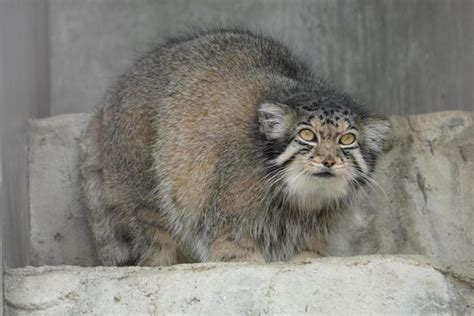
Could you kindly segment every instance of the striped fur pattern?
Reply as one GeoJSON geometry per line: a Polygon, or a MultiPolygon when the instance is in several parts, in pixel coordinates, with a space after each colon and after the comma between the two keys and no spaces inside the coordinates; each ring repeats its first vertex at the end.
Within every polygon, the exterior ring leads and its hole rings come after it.
{"type": "Polygon", "coordinates": [[[264,262],[293,260],[302,256],[326,256],[326,244],[333,225],[360,187],[369,183],[384,141],[390,133],[390,126],[387,120],[369,114],[353,99],[335,89],[316,76],[308,65],[294,56],[287,47],[268,37],[241,30],[216,30],[170,41],[152,50],[140,59],[112,87],[90,122],[81,142],[81,190],[99,257],[103,265],[134,265],[157,266],[183,262],[236,261],[264,262]],[[353,140],[350,144],[340,143],[343,138],[353,140]]]}

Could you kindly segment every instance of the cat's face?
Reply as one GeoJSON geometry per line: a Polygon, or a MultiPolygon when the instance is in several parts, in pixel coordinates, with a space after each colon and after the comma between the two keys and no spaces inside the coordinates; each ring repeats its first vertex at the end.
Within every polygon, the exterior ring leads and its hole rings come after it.
{"type": "Polygon", "coordinates": [[[370,181],[376,160],[381,152],[382,146],[390,131],[390,124],[386,120],[367,117],[356,113],[348,107],[340,106],[332,106],[308,108],[290,106],[273,102],[266,102],[259,107],[259,115],[260,131],[265,135],[269,146],[273,146],[274,150],[270,162],[275,168],[273,172],[277,173],[276,178],[285,183],[285,189],[289,197],[294,199],[304,208],[320,207],[345,197],[362,183],[370,181]],[[319,203],[324,205],[314,205],[319,203]]]}

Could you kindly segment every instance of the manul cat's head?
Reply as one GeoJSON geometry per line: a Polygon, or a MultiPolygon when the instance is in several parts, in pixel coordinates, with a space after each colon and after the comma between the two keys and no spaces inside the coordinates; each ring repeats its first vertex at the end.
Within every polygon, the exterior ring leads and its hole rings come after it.
{"type": "Polygon", "coordinates": [[[300,95],[277,101],[265,101],[258,108],[259,128],[265,139],[265,156],[270,167],[267,178],[270,185],[278,185],[290,200],[295,202],[303,209],[316,209],[342,201],[361,185],[373,182],[371,176],[383,145],[391,130],[390,123],[385,119],[368,115],[350,98],[344,95],[333,93],[313,94],[300,95]]]}

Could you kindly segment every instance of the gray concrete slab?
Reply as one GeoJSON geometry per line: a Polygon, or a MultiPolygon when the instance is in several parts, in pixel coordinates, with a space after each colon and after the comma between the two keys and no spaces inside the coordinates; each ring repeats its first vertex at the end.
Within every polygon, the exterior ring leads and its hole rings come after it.
{"type": "Polygon", "coordinates": [[[376,253],[399,253],[420,254],[449,262],[474,261],[474,231],[472,227],[474,220],[474,126],[473,113],[459,112],[439,112],[430,114],[391,118],[394,128],[393,138],[385,147],[385,154],[378,167],[374,182],[365,195],[361,195],[347,215],[347,220],[340,221],[340,233],[335,233],[334,254],[349,255],[376,253]]]}
{"type": "Polygon", "coordinates": [[[6,313],[10,315],[153,315],[178,314],[229,315],[289,314],[293,315],[308,314],[340,315],[345,314],[379,314],[402,315],[425,314],[469,314],[473,312],[474,293],[471,286],[451,275],[445,268],[431,264],[422,258],[414,257],[375,257],[336,258],[322,259],[301,264],[272,264],[264,265],[215,263],[209,264],[179,265],[167,268],[80,268],[72,266],[31,268],[8,270],[5,275],[6,313]]]}
{"type": "Polygon", "coordinates": [[[88,121],[90,116],[85,114],[59,116],[30,122],[29,127],[30,223],[30,256],[32,265],[55,265],[68,264],[84,266],[91,266],[97,263],[92,243],[91,234],[88,228],[84,210],[81,204],[78,177],[78,147],[80,135],[88,121]]]}

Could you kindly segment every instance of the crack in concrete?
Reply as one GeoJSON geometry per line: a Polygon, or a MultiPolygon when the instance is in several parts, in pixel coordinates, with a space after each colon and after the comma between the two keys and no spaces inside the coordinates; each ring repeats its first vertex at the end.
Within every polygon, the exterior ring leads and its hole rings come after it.
{"type": "Polygon", "coordinates": [[[454,279],[455,281],[460,283],[466,286],[472,291],[474,291],[474,280],[469,280],[465,278],[461,275],[457,273],[455,273],[449,270],[449,266],[445,268],[438,267],[435,265],[431,265],[432,268],[437,271],[444,275],[446,278],[450,279],[454,279]]]}
{"type": "Polygon", "coordinates": [[[268,301],[263,309],[264,314],[265,313],[269,313],[269,308],[272,304],[272,293],[275,292],[275,288],[274,288],[276,281],[277,278],[280,274],[290,271],[286,268],[282,268],[276,272],[271,278],[266,292],[265,295],[268,299],[268,301]]]}
{"type": "Polygon", "coordinates": [[[461,157],[463,161],[464,162],[466,163],[467,162],[469,157],[467,153],[466,154],[466,150],[463,146],[459,146],[459,152],[461,157]]]}
{"type": "Polygon", "coordinates": [[[424,202],[424,204],[423,211],[427,206],[427,204],[428,196],[426,191],[427,189],[425,182],[425,179],[420,172],[418,168],[417,167],[416,176],[416,181],[419,188],[422,193],[424,202]]]}

